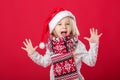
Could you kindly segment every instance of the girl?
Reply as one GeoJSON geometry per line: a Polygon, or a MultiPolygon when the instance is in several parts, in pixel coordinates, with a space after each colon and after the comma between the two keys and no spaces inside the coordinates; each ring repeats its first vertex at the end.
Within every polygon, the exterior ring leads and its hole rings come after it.
{"type": "MultiPolygon", "coordinates": [[[[94,66],[96,62],[98,51],[99,38],[101,37],[102,33],[100,34],[99,35],[97,29],[95,30],[94,28],[90,29],[90,38],[86,37],[83,39],[85,39],[89,42],[90,46],[90,48],[88,52],[85,47],[85,46],[77,37],[79,36],[79,32],[76,25],[76,20],[74,15],[69,11],[65,10],[61,8],[57,8],[52,11],[49,16],[45,23],[44,28],[44,29],[41,41],[42,42],[43,40],[44,35],[49,29],[50,35],[48,42],[45,46],[46,46],[46,52],[44,56],[40,55],[36,50],[38,47],[39,46],[33,47],[30,39],[24,39],[26,40],[22,43],[26,46],[21,48],[27,52],[29,57],[36,63],[44,67],[51,65],[50,76],[50,80],[84,80],[84,79],[80,72],[81,67],[83,62],[90,66],[94,66]]],[[[42,44],[41,42],[40,46],[42,48],[44,47],[43,42],[42,44]]]]}

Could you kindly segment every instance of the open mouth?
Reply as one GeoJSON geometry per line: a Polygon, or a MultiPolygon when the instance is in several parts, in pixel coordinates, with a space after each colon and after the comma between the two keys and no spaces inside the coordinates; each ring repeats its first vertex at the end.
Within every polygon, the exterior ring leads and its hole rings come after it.
{"type": "Polygon", "coordinates": [[[63,37],[67,36],[67,31],[62,31],[61,34],[63,37]]]}

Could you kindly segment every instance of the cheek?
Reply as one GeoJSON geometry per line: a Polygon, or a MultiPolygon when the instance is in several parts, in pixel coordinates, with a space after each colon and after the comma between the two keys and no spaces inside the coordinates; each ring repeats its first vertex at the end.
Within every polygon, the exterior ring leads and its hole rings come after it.
{"type": "Polygon", "coordinates": [[[57,35],[60,35],[61,31],[60,33],[60,28],[56,28],[55,31],[57,35]]]}
{"type": "Polygon", "coordinates": [[[69,25],[68,31],[69,33],[73,30],[72,29],[69,25]]]}
{"type": "Polygon", "coordinates": [[[57,28],[56,31],[58,33],[60,33],[60,28],[57,28]]]}
{"type": "Polygon", "coordinates": [[[59,27],[57,25],[55,28],[56,33],[57,32],[59,31],[59,27]]]}

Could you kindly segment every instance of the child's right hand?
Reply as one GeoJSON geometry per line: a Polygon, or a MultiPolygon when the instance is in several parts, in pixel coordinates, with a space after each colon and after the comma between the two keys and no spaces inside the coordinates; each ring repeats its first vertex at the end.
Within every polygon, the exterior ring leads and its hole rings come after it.
{"type": "Polygon", "coordinates": [[[38,47],[39,46],[34,47],[33,48],[32,43],[30,39],[29,40],[27,39],[26,38],[24,42],[23,40],[23,43],[25,47],[20,47],[27,52],[29,56],[30,55],[34,53],[34,52],[38,47]]]}

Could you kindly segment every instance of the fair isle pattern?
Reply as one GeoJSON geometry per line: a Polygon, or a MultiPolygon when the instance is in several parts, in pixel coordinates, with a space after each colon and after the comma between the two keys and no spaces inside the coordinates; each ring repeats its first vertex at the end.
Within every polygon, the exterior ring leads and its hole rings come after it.
{"type": "Polygon", "coordinates": [[[50,51],[54,53],[54,55],[51,55],[51,59],[53,64],[53,68],[55,77],[55,80],[70,80],[75,79],[79,77],[79,74],[78,74],[76,66],[72,52],[74,52],[76,44],[77,44],[77,39],[73,40],[73,38],[71,39],[68,35],[68,37],[56,39],[53,40],[53,39],[48,42],[48,47],[50,51]]]}
{"type": "Polygon", "coordinates": [[[71,53],[66,53],[68,54],[63,54],[55,56],[54,56],[51,58],[53,62],[53,66],[54,70],[55,80],[70,80],[75,79],[79,77],[78,74],[75,63],[73,56],[71,53]]]}

